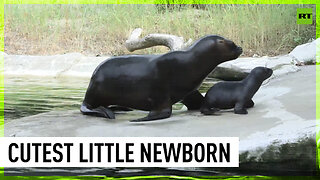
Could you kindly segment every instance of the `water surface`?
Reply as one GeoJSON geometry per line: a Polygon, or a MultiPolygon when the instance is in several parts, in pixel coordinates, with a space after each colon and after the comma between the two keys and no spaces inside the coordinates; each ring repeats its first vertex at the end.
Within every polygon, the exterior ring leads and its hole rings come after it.
{"type": "MultiPolygon", "coordinates": [[[[4,88],[5,93],[4,100],[5,106],[4,110],[4,114],[5,120],[9,120],[51,111],[58,110],[77,110],[80,106],[84,97],[87,87],[89,83],[89,79],[85,78],[57,78],[35,77],[5,77],[4,88]]],[[[209,79],[204,82],[200,88],[200,92],[206,92],[213,84],[215,82],[214,79],[209,79]]],[[[183,105],[180,103],[178,103],[173,106],[174,111],[175,110],[181,109],[183,105]]]]}

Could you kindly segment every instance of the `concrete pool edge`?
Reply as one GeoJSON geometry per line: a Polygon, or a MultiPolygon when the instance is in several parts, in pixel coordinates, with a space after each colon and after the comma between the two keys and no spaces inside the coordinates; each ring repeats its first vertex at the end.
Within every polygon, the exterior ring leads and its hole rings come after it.
{"type": "Polygon", "coordinates": [[[225,111],[216,116],[203,116],[198,112],[189,112],[182,110],[174,112],[172,117],[166,120],[148,123],[131,124],[127,120],[137,117],[144,116],[147,112],[137,111],[117,114],[116,120],[109,120],[101,118],[82,116],[78,110],[50,112],[14,120],[5,123],[5,136],[85,136],[90,137],[99,136],[103,137],[114,136],[228,136],[236,136],[240,137],[240,157],[241,161],[240,166],[246,169],[256,167],[257,163],[263,164],[264,169],[272,168],[275,164],[282,165],[277,167],[279,169],[285,169],[289,167],[296,170],[296,172],[305,170],[304,173],[313,167],[316,168],[316,143],[315,139],[316,135],[315,106],[315,66],[306,66],[299,72],[278,78],[271,81],[260,89],[254,98],[256,106],[249,110],[249,114],[246,116],[235,115],[229,111],[225,111]],[[226,132],[226,129],[232,129],[233,132],[226,132]]]}

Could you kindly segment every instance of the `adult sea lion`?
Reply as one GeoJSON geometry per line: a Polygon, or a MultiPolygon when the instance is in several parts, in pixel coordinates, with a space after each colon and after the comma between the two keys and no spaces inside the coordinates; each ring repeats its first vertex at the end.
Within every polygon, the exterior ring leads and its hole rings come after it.
{"type": "Polygon", "coordinates": [[[113,105],[148,111],[150,111],[148,116],[132,121],[147,121],[168,118],[172,112],[172,105],[181,100],[190,109],[200,109],[203,97],[197,90],[201,83],[210,72],[219,64],[223,62],[235,59],[242,53],[242,48],[235,45],[235,43],[222,37],[214,35],[210,35],[202,38],[197,41],[185,51],[175,51],[160,55],[134,55],[114,57],[103,62],[97,67],[93,74],[84,99],[80,109],[83,114],[98,116],[114,119],[115,115],[109,107],[113,105]]]}
{"type": "Polygon", "coordinates": [[[213,114],[220,109],[229,109],[234,108],[234,113],[239,114],[248,114],[246,108],[250,108],[254,106],[254,101],[253,103],[252,98],[257,91],[260,87],[263,81],[271,76],[273,72],[272,69],[267,68],[263,67],[255,67],[246,78],[241,81],[220,82],[211,87],[207,92],[204,99],[203,104],[200,110],[202,114],[209,115],[213,114]]]}

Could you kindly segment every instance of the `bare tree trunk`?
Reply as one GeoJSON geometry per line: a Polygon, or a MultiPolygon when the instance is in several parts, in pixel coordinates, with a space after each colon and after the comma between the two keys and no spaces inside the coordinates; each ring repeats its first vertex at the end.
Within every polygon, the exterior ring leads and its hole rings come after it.
{"type": "Polygon", "coordinates": [[[159,46],[160,45],[168,47],[171,51],[180,50],[185,48],[191,45],[193,39],[189,39],[185,44],[183,37],[179,37],[174,35],[164,34],[150,34],[146,36],[143,38],[139,38],[142,32],[142,28],[138,28],[134,30],[133,30],[130,36],[127,41],[126,40],[125,46],[128,50],[128,51],[132,52],[139,49],[143,49],[155,46],[159,46]]]}

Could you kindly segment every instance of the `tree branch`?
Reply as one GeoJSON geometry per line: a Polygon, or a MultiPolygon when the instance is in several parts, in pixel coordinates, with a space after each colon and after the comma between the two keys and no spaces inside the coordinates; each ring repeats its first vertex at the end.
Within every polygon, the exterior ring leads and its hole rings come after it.
{"type": "Polygon", "coordinates": [[[185,44],[183,37],[179,37],[174,35],[164,34],[150,34],[146,36],[143,38],[139,38],[142,32],[142,28],[138,28],[134,30],[133,30],[130,36],[126,41],[125,46],[128,50],[128,51],[132,52],[139,49],[143,49],[155,46],[159,46],[160,45],[168,47],[171,51],[180,50],[185,48],[191,45],[193,39],[189,39],[185,44]]]}

